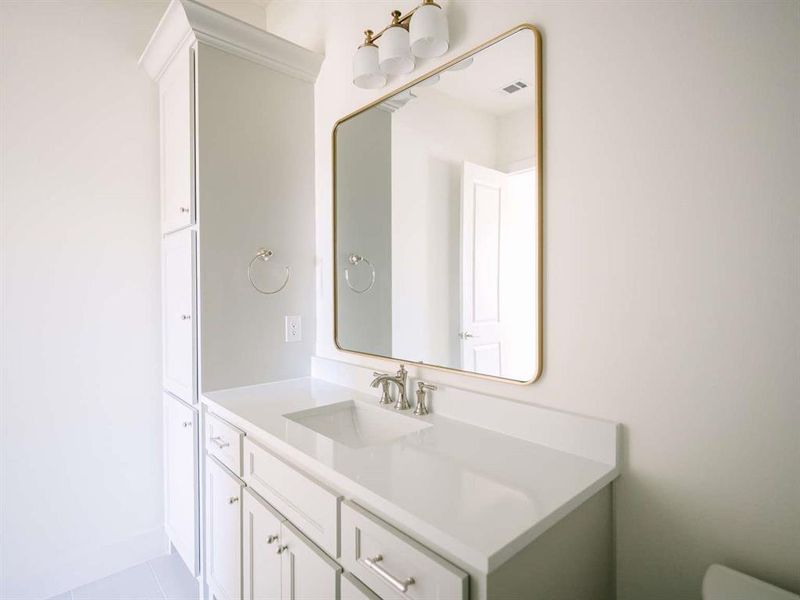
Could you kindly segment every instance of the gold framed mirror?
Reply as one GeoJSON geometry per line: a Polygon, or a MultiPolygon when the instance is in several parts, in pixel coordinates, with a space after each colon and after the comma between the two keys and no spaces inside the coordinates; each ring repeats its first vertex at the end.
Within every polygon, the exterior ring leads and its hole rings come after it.
{"type": "Polygon", "coordinates": [[[541,35],[534,26],[525,24],[503,33],[336,122],[333,131],[333,227],[334,341],[339,350],[520,384],[532,383],[540,377],[543,365],[543,196],[541,35]]]}

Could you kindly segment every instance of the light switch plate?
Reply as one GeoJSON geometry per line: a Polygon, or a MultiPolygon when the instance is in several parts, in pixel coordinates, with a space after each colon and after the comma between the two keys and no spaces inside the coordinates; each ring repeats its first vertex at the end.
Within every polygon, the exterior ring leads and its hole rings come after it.
{"type": "Polygon", "coordinates": [[[298,342],[302,340],[302,331],[301,316],[285,316],[285,342],[298,342]]]}

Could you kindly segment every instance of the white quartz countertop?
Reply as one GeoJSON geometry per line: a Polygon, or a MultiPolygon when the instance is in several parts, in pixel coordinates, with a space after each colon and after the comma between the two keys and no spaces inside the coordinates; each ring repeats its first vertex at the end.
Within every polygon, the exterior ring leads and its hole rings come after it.
{"type": "Polygon", "coordinates": [[[484,573],[489,573],[618,476],[617,467],[434,414],[416,418],[406,411],[401,418],[424,420],[432,426],[381,444],[357,448],[341,444],[283,416],[315,407],[351,400],[376,406],[378,397],[317,379],[303,378],[279,382],[205,393],[202,401],[215,413],[244,430],[298,466],[338,489],[345,497],[355,499],[411,535],[438,547],[441,552],[484,573]]]}

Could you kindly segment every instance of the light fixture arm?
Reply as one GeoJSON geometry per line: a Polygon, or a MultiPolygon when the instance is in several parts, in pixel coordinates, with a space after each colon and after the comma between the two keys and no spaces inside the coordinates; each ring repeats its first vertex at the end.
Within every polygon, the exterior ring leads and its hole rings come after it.
{"type": "Polygon", "coordinates": [[[414,13],[421,7],[427,5],[432,5],[440,8],[442,7],[433,0],[423,0],[422,4],[415,7],[403,15],[400,11],[396,10],[391,13],[393,18],[391,23],[382,29],[376,34],[369,30],[369,43],[375,42],[377,40],[391,27],[399,25],[407,29],[408,29],[410,20],[414,13]]]}

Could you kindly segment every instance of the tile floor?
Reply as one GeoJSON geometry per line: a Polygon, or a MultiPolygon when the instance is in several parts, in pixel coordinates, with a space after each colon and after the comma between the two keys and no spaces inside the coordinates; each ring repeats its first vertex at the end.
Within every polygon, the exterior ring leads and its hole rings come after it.
{"type": "Polygon", "coordinates": [[[171,553],[94,582],[85,585],[55,597],[50,600],[199,600],[199,586],[177,554],[171,553]]]}

